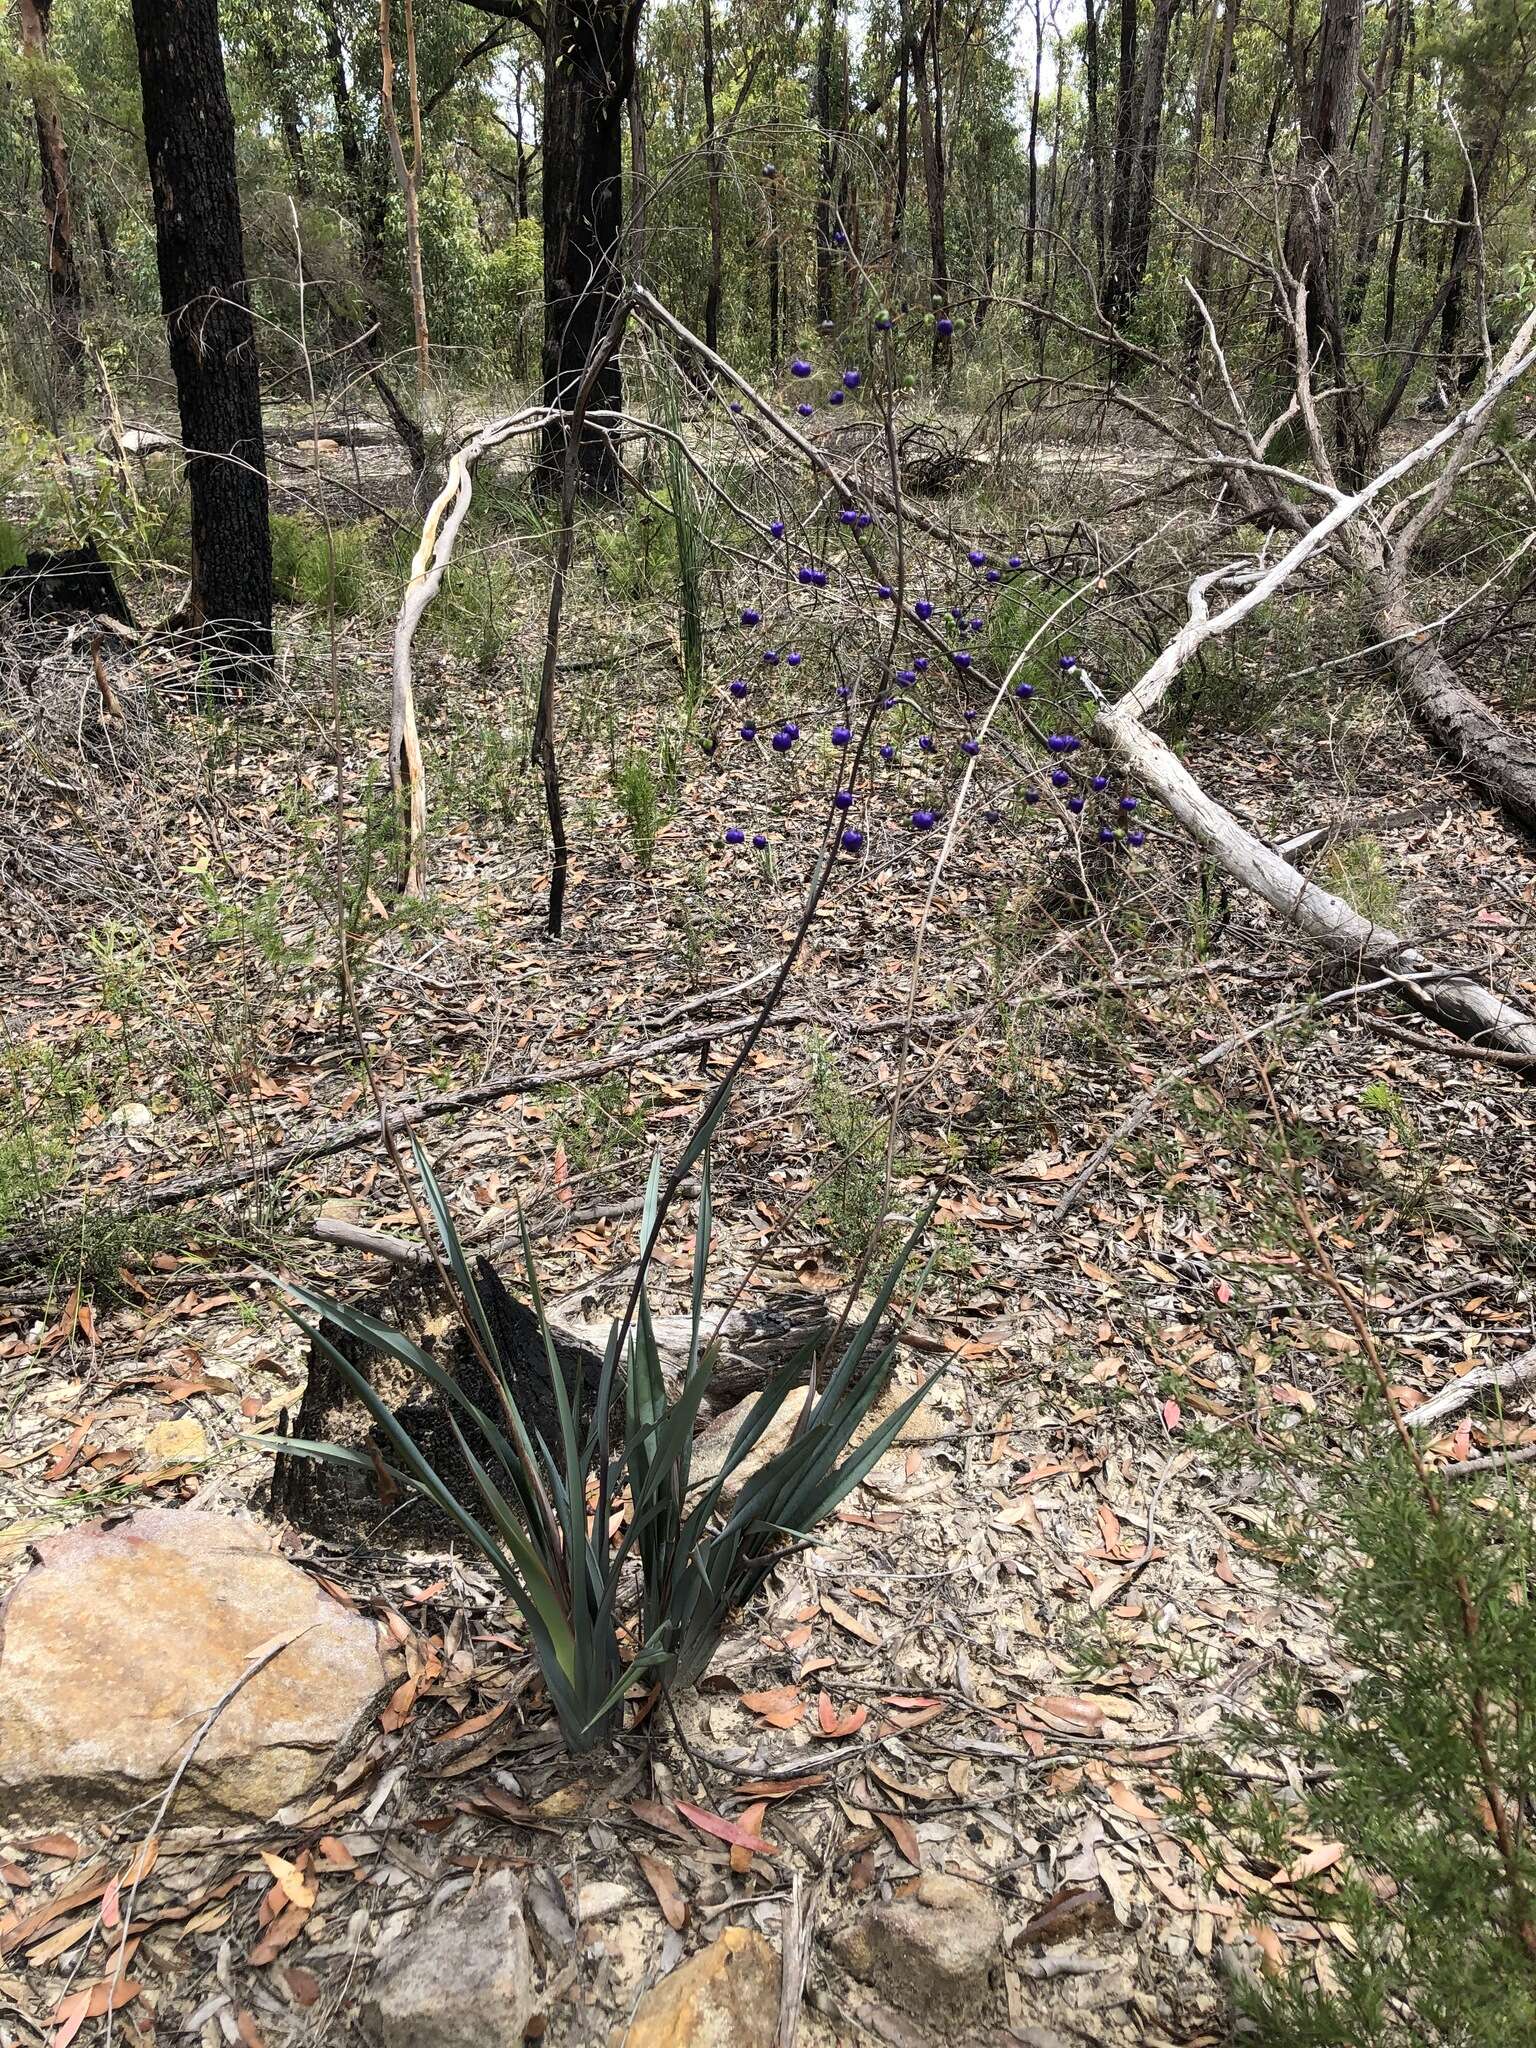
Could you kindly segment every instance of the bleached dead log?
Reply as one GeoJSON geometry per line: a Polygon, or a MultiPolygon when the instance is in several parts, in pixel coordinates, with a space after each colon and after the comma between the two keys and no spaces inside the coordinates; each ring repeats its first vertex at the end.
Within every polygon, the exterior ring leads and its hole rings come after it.
{"type": "Polygon", "coordinates": [[[1528,352],[1507,364],[1472,407],[1352,495],[1335,492],[1330,509],[1265,572],[1219,570],[1197,579],[1190,589],[1188,621],[1133,688],[1115,704],[1102,704],[1094,724],[1095,735],[1237,882],[1254,891],[1291,926],[1320,942],[1327,952],[1363,970],[1412,978],[1411,998],[1472,1041],[1524,1053],[1536,1053],[1536,1017],[1463,971],[1441,968],[1399,934],[1365,918],[1340,898],[1314,884],[1244,826],[1206,792],[1147,722],[1182,669],[1205,642],[1229,632],[1286,584],[1299,568],[1385,492],[1477,424],[1536,357],[1528,352]],[[1210,591],[1240,572],[1248,586],[1218,613],[1209,610],[1210,591]]]}

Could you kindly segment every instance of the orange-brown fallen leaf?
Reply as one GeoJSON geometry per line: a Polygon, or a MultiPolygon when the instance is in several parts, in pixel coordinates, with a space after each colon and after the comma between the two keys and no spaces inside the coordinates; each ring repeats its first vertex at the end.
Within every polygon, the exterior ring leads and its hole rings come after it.
{"type": "Polygon", "coordinates": [[[779,1852],[777,1845],[765,1840],[759,1832],[680,1800],[676,1802],[678,1812],[701,1832],[734,1846],[741,1846],[755,1853],[775,1857],[779,1852]]]}
{"type": "Polygon", "coordinates": [[[660,1859],[641,1852],[636,1852],[638,1864],[656,1898],[659,1907],[669,1926],[675,1931],[681,1931],[687,1920],[688,1908],[671,1867],[660,1859]]]}

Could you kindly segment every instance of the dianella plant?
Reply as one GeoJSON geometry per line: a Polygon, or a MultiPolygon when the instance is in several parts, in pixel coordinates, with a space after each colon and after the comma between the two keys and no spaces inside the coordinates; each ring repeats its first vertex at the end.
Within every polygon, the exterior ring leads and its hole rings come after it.
{"type": "MultiPolygon", "coordinates": [[[[291,1313],[364,1404],[393,1453],[392,1477],[426,1496],[491,1567],[525,1625],[564,1739],[572,1751],[586,1750],[616,1732],[626,1698],[638,1686],[687,1686],[706,1670],[734,1609],[755,1595],[779,1558],[833,1510],[883,1456],[928,1390],[931,1378],[860,1436],[891,1378],[898,1345],[884,1328],[892,1297],[930,1217],[921,1215],[834,1360],[794,1362],[763,1386],[713,1477],[693,1480],[692,1446],[714,1362],[705,1313],[713,1225],[708,1152],[703,1152],[692,1267],[689,1341],[681,1378],[668,1390],[647,1291],[661,1186],[659,1158],[649,1172],[640,1240],[643,1256],[631,1314],[613,1326],[591,1402],[562,1365],[525,1230],[522,1249],[527,1301],[540,1332],[553,1405],[553,1439],[535,1424],[526,1373],[502,1349],[430,1163],[413,1140],[417,1170],[466,1354],[482,1367],[495,1399],[481,1406],[437,1358],[392,1325],[299,1286],[289,1287],[291,1313]],[[356,1361],[370,1354],[402,1363],[439,1395],[469,1479],[444,1479],[356,1361]],[[801,1404],[788,1442],[753,1470],[752,1455],[777,1415],[791,1401],[801,1404]]],[[[365,1452],[294,1438],[270,1438],[268,1448],[374,1470],[365,1452]]]]}

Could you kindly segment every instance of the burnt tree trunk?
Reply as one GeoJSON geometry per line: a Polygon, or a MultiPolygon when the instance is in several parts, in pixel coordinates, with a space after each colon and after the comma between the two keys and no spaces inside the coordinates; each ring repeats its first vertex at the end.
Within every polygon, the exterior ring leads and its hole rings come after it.
{"type": "Polygon", "coordinates": [[[215,670],[247,680],[270,670],[272,650],[272,570],[259,363],[248,297],[231,112],[226,87],[216,0],[133,0],[146,144],[154,203],[158,269],[179,410],[191,506],[191,608],[215,670]]]}
{"type": "Polygon", "coordinates": [[[47,288],[50,326],[58,359],[72,379],[79,373],[83,352],[80,328],[82,291],[75,253],[68,161],[57,97],[48,72],[48,41],[51,0],[18,0],[21,50],[30,67],[30,91],[39,152],[41,205],[47,236],[47,288]]]}
{"type": "MultiPolygon", "coordinates": [[[[551,407],[570,408],[589,358],[611,324],[620,287],[624,246],[623,137],[641,0],[549,0],[544,16],[543,215],[545,322],[542,365],[544,402],[551,407]]],[[[579,482],[585,489],[617,494],[619,481],[616,452],[608,435],[584,428],[577,454],[579,482]]],[[[623,401],[621,372],[616,353],[604,366],[589,397],[592,411],[617,410],[623,401]]],[[[557,484],[564,465],[565,428],[557,423],[546,434],[540,467],[546,485],[557,484]]]]}
{"type": "Polygon", "coordinates": [[[818,139],[818,180],[815,210],[815,294],[817,323],[829,323],[833,317],[833,229],[835,162],[833,139],[832,73],[836,39],[836,0],[821,0],[815,60],[814,100],[818,139]]]}

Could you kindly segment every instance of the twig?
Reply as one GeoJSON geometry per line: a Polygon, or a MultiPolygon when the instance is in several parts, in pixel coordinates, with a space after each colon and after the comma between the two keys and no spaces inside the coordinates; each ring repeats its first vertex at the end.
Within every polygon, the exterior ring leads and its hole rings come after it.
{"type": "MultiPolygon", "coordinates": [[[[1412,1429],[1423,1429],[1442,1421],[1488,1391],[1503,1391],[1536,1380],[1536,1346],[1501,1367],[1486,1366],[1474,1369],[1419,1406],[1404,1413],[1404,1422],[1412,1429]]],[[[1441,1469],[1453,1472],[1459,1468],[1450,1466],[1441,1469]]]]}

